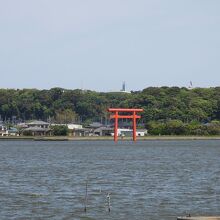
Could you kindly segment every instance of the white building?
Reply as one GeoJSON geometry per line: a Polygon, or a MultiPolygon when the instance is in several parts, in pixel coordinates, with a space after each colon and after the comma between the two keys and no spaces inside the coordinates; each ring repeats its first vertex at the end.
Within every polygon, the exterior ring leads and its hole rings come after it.
{"type": "MultiPolygon", "coordinates": [[[[133,130],[131,129],[123,129],[119,128],[118,131],[117,135],[120,136],[132,136],[133,134],[133,130]]],[[[143,137],[147,135],[148,133],[149,132],[145,129],[137,129],[136,132],[136,136],[143,137]]],[[[114,133],[111,133],[111,136],[114,136],[114,133]]]]}
{"type": "Polygon", "coordinates": [[[6,136],[7,134],[7,130],[6,126],[4,126],[0,121],[0,135],[2,136],[6,136]]]}
{"type": "Polygon", "coordinates": [[[82,125],[78,124],[67,124],[68,129],[72,130],[77,129],[81,129],[84,127],[82,125]]]}
{"type": "Polygon", "coordinates": [[[67,126],[69,130],[81,129],[84,127],[82,125],[78,124],[51,124],[51,126],[67,126]]]}

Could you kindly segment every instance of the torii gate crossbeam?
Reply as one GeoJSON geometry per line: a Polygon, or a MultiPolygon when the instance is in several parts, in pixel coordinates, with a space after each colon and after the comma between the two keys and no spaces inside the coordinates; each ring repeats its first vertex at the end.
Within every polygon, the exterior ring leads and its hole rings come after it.
{"type": "Polygon", "coordinates": [[[132,119],[133,123],[133,141],[136,141],[136,119],[142,118],[141,117],[141,116],[135,114],[138,112],[143,112],[143,109],[134,109],[118,108],[109,108],[108,111],[113,113],[115,114],[110,116],[111,119],[115,119],[114,134],[114,141],[117,142],[118,138],[118,119],[123,119],[125,118],[132,119]],[[119,115],[120,112],[133,113],[130,115],[119,115]]]}

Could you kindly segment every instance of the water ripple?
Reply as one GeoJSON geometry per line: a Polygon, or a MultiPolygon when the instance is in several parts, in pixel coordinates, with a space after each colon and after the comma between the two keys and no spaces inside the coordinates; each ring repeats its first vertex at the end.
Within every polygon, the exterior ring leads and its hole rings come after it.
{"type": "Polygon", "coordinates": [[[57,142],[9,141],[0,143],[0,213],[1,219],[77,219],[82,220],[107,219],[129,219],[134,220],[147,219],[151,220],[174,219],[178,216],[188,213],[199,215],[220,215],[220,141],[144,141],[135,143],[123,141],[116,144],[110,141],[85,142],[57,142]],[[87,213],[84,212],[86,180],[88,184],[87,213]],[[111,211],[109,214],[107,196],[109,192],[111,197],[111,211]]]}

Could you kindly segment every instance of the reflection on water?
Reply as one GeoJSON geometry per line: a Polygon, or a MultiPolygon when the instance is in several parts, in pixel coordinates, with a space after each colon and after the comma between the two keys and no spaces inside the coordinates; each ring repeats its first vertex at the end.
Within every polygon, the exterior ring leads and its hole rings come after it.
{"type": "Polygon", "coordinates": [[[98,219],[129,219],[134,220],[147,219],[151,220],[174,219],[178,216],[189,213],[203,215],[220,215],[220,141],[141,141],[136,143],[123,141],[116,144],[110,141],[55,142],[10,141],[0,141],[0,213],[1,219],[83,219],[87,220],[98,219]],[[88,198],[87,213],[84,213],[84,200],[86,188],[86,179],[88,179],[88,198]],[[109,192],[111,197],[111,213],[108,212],[108,202],[106,197],[109,192]]]}

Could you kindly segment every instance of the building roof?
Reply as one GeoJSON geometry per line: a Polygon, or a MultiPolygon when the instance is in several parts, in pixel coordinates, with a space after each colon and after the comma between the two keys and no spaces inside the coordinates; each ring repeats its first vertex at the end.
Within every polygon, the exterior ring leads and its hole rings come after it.
{"type": "Polygon", "coordinates": [[[26,131],[39,132],[46,132],[50,130],[51,129],[37,127],[28,127],[30,128],[26,128],[22,131],[26,131]]]}
{"type": "Polygon", "coordinates": [[[94,128],[98,128],[104,126],[100,123],[98,122],[94,122],[90,124],[89,127],[94,128]]]}
{"type": "Polygon", "coordinates": [[[16,125],[19,127],[22,128],[27,128],[29,126],[25,123],[20,123],[16,125]]]}
{"type": "Polygon", "coordinates": [[[108,131],[114,131],[114,129],[109,127],[100,127],[94,130],[94,132],[108,131]]]}
{"type": "Polygon", "coordinates": [[[33,121],[29,123],[26,124],[29,125],[49,125],[49,123],[42,121],[38,120],[40,121],[37,120],[35,121],[33,121]]]}

